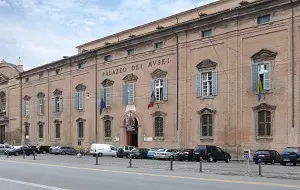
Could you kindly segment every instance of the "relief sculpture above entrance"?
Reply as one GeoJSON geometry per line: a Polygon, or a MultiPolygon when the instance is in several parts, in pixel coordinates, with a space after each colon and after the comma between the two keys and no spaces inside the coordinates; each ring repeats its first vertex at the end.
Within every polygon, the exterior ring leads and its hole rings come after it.
{"type": "Polygon", "coordinates": [[[134,114],[131,112],[129,112],[124,119],[124,120],[123,124],[126,131],[126,139],[127,145],[131,146],[135,146],[136,148],[138,145],[138,121],[134,114]]]}

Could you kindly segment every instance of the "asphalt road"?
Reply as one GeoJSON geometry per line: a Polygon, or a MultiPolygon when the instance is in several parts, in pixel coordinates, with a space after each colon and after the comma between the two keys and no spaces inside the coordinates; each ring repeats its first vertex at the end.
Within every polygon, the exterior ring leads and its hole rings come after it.
{"type": "Polygon", "coordinates": [[[269,179],[242,177],[229,177],[219,176],[209,177],[205,175],[192,177],[182,176],[177,176],[166,173],[143,173],[136,170],[127,170],[117,171],[88,168],[65,166],[56,166],[48,164],[34,163],[29,163],[16,161],[0,160],[0,189],[19,190],[35,190],[39,189],[60,190],[91,190],[96,189],[115,190],[119,189],[130,190],[147,190],[171,188],[175,190],[189,189],[190,190],[202,189],[227,190],[249,190],[254,188],[257,190],[267,190],[300,189],[300,185],[293,180],[277,179],[278,180],[269,179]]]}

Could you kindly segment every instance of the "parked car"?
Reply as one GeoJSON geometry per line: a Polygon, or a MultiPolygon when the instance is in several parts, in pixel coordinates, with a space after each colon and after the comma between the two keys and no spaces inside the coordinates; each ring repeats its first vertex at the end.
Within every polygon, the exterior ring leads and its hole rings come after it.
{"type": "Polygon", "coordinates": [[[288,163],[292,163],[295,167],[297,164],[298,163],[300,163],[300,147],[286,147],[282,154],[282,163],[280,164],[285,165],[288,163]]]}
{"type": "Polygon", "coordinates": [[[106,144],[93,144],[91,145],[90,154],[91,154],[95,157],[97,153],[99,157],[106,156],[110,156],[114,157],[117,156],[117,152],[116,148],[112,145],[106,144]]]}
{"type": "Polygon", "coordinates": [[[15,147],[6,150],[4,154],[7,155],[11,156],[12,155],[17,156],[23,154],[23,146],[13,146],[15,147]]]}
{"type": "Polygon", "coordinates": [[[143,159],[147,158],[147,154],[149,150],[150,149],[144,148],[133,148],[129,153],[129,154],[132,158],[136,158],[143,159]]]}
{"type": "Polygon", "coordinates": [[[61,155],[76,155],[78,151],[74,148],[69,146],[61,146],[63,147],[53,149],[52,152],[52,154],[61,155]]]}
{"type": "Polygon", "coordinates": [[[282,161],[281,156],[277,151],[273,150],[262,149],[260,150],[256,150],[258,151],[254,152],[253,157],[253,162],[254,160],[255,164],[257,164],[259,159],[266,164],[271,163],[273,166],[276,163],[281,163],[282,161]]]}
{"type": "Polygon", "coordinates": [[[199,162],[201,157],[202,157],[203,160],[207,160],[207,162],[211,162],[224,161],[227,163],[230,162],[231,158],[231,155],[228,153],[224,151],[220,148],[216,146],[212,145],[199,145],[195,148],[194,153],[194,157],[197,162],[199,162]]]}
{"type": "Polygon", "coordinates": [[[117,153],[117,157],[121,158],[126,157],[128,158],[129,156],[129,152],[134,148],[136,147],[133,146],[122,146],[118,147],[117,153]]]}
{"type": "Polygon", "coordinates": [[[179,151],[177,157],[178,161],[185,161],[183,160],[193,161],[194,157],[194,149],[183,149],[179,151]]]}
{"type": "Polygon", "coordinates": [[[45,154],[50,152],[50,147],[52,146],[45,146],[43,145],[39,147],[38,152],[39,153],[45,154]]]}
{"type": "Polygon", "coordinates": [[[52,154],[54,154],[55,151],[53,150],[60,148],[60,146],[54,146],[56,147],[52,146],[49,148],[49,153],[52,154]]]}
{"type": "Polygon", "coordinates": [[[13,148],[13,146],[8,144],[0,144],[0,154],[4,154],[7,149],[13,148]]]}
{"type": "Polygon", "coordinates": [[[154,159],[154,155],[157,150],[162,149],[164,148],[151,148],[147,153],[147,158],[150,159],[154,159]]]}
{"type": "Polygon", "coordinates": [[[176,149],[160,149],[156,151],[154,155],[154,158],[157,159],[169,160],[173,159],[174,160],[176,159],[178,150],[176,149]]]}

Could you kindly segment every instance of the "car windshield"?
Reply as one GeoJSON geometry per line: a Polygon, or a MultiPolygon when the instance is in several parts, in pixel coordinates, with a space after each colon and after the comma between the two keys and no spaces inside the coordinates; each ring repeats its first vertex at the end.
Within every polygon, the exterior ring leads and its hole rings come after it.
{"type": "Polygon", "coordinates": [[[157,152],[164,152],[166,150],[164,149],[161,149],[157,150],[157,152]]]}
{"type": "Polygon", "coordinates": [[[269,152],[264,150],[259,150],[254,153],[256,154],[269,154],[269,152]]]}
{"type": "Polygon", "coordinates": [[[291,152],[298,153],[298,148],[294,147],[289,147],[285,149],[284,152],[289,153],[293,153],[291,152]]]}

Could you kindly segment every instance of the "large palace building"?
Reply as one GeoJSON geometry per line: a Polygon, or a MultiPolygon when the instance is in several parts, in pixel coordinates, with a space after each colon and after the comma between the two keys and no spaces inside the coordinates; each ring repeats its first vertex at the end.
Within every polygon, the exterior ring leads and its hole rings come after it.
{"type": "Polygon", "coordinates": [[[0,101],[1,105],[0,120],[0,143],[29,143],[43,145],[80,145],[87,147],[94,142],[118,145],[132,145],[142,147],[186,147],[193,148],[199,144],[215,144],[231,152],[241,153],[244,149],[271,148],[279,150],[289,145],[296,145],[300,143],[299,102],[299,87],[300,3],[296,0],[222,0],[93,41],[77,46],[78,54],[26,71],[22,71],[22,66],[10,64],[3,60],[0,65],[0,101]]]}

